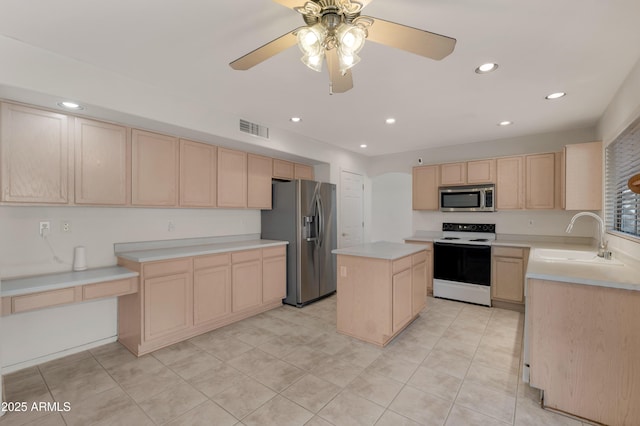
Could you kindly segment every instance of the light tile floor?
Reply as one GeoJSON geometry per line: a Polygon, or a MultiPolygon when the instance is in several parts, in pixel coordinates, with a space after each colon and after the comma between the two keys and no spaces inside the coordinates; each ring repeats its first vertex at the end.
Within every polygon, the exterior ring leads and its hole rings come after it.
{"type": "Polygon", "coordinates": [[[457,426],[480,425],[583,425],[579,421],[540,409],[538,401],[539,394],[520,380],[523,315],[515,312],[430,298],[421,316],[390,344],[382,349],[336,333],[336,300],[335,296],[300,309],[285,306],[138,358],[116,343],[111,344],[7,375],[4,379],[7,401],[70,402],[71,410],[67,412],[46,412],[8,413],[0,419],[0,425],[230,425],[314,425],[436,425],[457,426]]]}

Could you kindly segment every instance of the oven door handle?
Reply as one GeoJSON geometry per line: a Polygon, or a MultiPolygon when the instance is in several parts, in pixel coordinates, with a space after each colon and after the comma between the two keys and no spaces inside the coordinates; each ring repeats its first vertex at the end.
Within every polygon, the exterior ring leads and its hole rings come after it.
{"type": "Polygon", "coordinates": [[[463,248],[476,249],[483,249],[490,250],[492,246],[488,245],[484,245],[477,244],[479,245],[471,244],[450,243],[438,242],[434,242],[435,247],[436,246],[450,246],[463,248]]]}

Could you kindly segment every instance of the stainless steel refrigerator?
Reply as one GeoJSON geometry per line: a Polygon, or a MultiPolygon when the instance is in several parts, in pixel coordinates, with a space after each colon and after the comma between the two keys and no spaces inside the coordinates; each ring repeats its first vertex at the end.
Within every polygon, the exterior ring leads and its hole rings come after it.
{"type": "Polygon", "coordinates": [[[284,303],[299,307],[336,292],[336,267],[335,256],[330,252],[337,247],[336,222],[336,186],[332,184],[303,180],[295,180],[288,182],[273,182],[272,189],[272,210],[263,210],[261,214],[261,234],[263,239],[285,240],[289,242],[287,249],[287,295],[284,303]]]}

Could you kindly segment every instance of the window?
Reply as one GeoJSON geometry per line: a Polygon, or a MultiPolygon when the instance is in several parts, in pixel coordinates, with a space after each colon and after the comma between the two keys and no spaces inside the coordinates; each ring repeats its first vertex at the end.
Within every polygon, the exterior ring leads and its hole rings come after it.
{"type": "Polygon", "coordinates": [[[607,230],[613,231],[640,238],[640,195],[631,191],[628,186],[628,180],[634,175],[640,173],[640,119],[626,130],[613,142],[606,149],[606,214],[607,230]]]}

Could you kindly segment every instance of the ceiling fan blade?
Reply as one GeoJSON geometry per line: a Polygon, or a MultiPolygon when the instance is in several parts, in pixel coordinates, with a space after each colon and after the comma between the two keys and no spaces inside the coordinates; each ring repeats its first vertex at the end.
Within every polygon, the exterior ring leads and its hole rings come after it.
{"type": "Polygon", "coordinates": [[[430,32],[422,30],[377,18],[369,17],[375,21],[368,29],[368,35],[367,40],[403,50],[422,56],[437,60],[440,60],[452,53],[456,43],[456,39],[430,32]]]}
{"type": "Polygon", "coordinates": [[[307,0],[274,0],[275,2],[280,4],[291,9],[294,9],[294,7],[298,7],[303,6],[306,1],[307,0]]]}
{"type": "Polygon", "coordinates": [[[339,68],[339,62],[336,49],[335,48],[327,50],[325,55],[329,72],[330,82],[330,93],[343,93],[353,88],[353,83],[351,71],[347,70],[345,74],[342,74],[339,68]]]}
{"type": "Polygon", "coordinates": [[[293,33],[297,30],[295,30],[275,39],[268,43],[237,59],[229,64],[234,70],[247,70],[271,57],[292,46],[297,43],[297,38],[293,33]]]}

